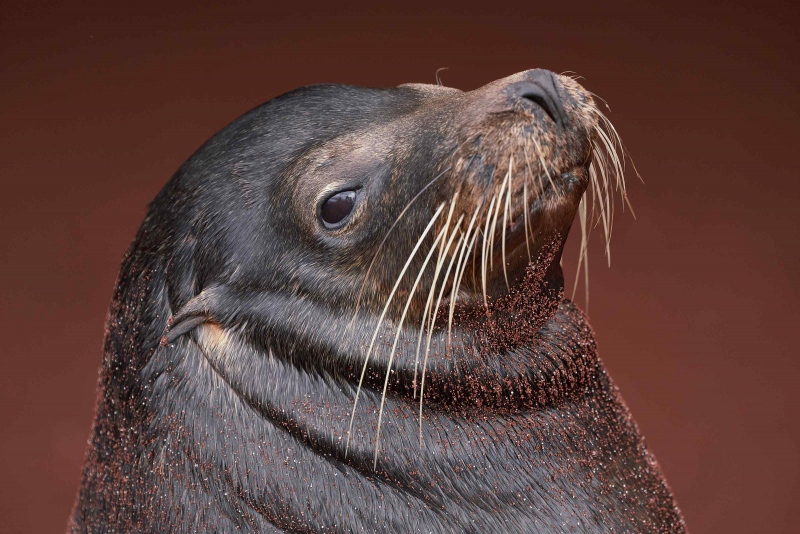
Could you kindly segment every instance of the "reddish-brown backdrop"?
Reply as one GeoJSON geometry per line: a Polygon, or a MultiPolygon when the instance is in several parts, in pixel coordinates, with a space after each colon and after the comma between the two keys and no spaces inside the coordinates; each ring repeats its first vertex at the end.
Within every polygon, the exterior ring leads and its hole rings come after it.
{"type": "Polygon", "coordinates": [[[323,81],[388,87],[410,81],[433,82],[437,67],[450,67],[441,76],[445,84],[467,90],[529,67],[580,73],[586,86],[610,102],[612,119],[631,152],[645,184],[629,174],[630,194],[639,220],[620,214],[614,227],[611,270],[604,266],[599,245],[593,250],[590,312],[601,352],[666,473],[693,532],[791,532],[798,522],[798,354],[796,336],[800,258],[797,240],[800,185],[795,159],[798,148],[798,8],[761,1],[750,5],[678,3],[528,2],[516,5],[493,1],[432,7],[292,3],[293,7],[268,7],[266,2],[235,6],[147,7],[110,3],[38,6],[21,2],[3,6],[0,25],[1,288],[0,514],[5,532],[62,531],[72,505],[93,413],[105,313],[121,257],[142,219],[146,205],[185,158],[218,129],[249,108],[294,87],[323,81]]]}

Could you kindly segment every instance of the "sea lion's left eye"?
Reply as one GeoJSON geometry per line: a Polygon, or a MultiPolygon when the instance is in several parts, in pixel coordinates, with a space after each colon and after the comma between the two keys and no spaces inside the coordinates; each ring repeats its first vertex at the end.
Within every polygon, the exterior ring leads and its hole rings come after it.
{"type": "Polygon", "coordinates": [[[352,211],[355,205],[356,197],[356,191],[349,190],[336,193],[326,199],[322,204],[320,208],[320,218],[326,228],[333,229],[342,227],[347,217],[352,211]]]}

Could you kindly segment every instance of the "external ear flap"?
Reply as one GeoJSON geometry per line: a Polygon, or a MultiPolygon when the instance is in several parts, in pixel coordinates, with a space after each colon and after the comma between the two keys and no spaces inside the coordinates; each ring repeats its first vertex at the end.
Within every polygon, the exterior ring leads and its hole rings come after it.
{"type": "MultiPolygon", "coordinates": [[[[194,316],[178,321],[176,319],[172,326],[168,326],[167,330],[161,339],[161,345],[164,346],[174,342],[177,338],[198,326],[206,322],[207,318],[203,316],[194,316]]],[[[174,316],[170,319],[174,320],[174,316]]]]}
{"type": "Polygon", "coordinates": [[[191,299],[176,313],[170,319],[164,334],[161,339],[162,346],[172,343],[179,337],[189,332],[198,326],[212,320],[211,309],[213,304],[217,298],[217,292],[221,290],[221,286],[212,287],[204,289],[201,293],[191,299]]]}

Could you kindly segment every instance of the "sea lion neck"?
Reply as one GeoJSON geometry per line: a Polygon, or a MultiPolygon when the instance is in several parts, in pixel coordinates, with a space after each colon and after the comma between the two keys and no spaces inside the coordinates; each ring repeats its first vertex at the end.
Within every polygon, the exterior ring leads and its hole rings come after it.
{"type": "MultiPolygon", "coordinates": [[[[212,336],[216,350],[237,354],[237,359],[247,362],[236,347],[245,347],[259,358],[268,356],[306,373],[328,376],[350,391],[368,391],[379,396],[384,387],[390,395],[416,403],[435,405],[448,410],[459,410],[479,406],[489,409],[538,409],[579,395],[592,379],[596,365],[593,334],[583,314],[570,302],[563,299],[563,289],[531,266],[523,283],[494,305],[489,313],[482,309],[462,309],[457,312],[452,329],[448,330],[444,315],[428,341],[425,331],[410,325],[399,328],[390,321],[382,323],[372,314],[332,317],[328,310],[311,301],[290,301],[280,295],[239,293],[230,288],[220,288],[205,295],[202,308],[214,310],[216,332],[226,332],[212,336]],[[225,302],[235,302],[237,306],[224,314],[225,302]],[[236,345],[226,345],[234,337],[239,340],[236,345]]],[[[246,388],[255,397],[271,395],[271,386],[253,384],[246,388]]]]}

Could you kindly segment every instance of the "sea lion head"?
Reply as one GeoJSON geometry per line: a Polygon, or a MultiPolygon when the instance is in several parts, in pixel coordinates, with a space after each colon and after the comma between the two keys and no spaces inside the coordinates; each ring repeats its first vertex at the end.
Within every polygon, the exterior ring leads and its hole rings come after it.
{"type": "Polygon", "coordinates": [[[589,94],[573,78],[530,69],[469,92],[435,85],[410,84],[387,90],[331,85],[311,86],[280,96],[231,123],[190,158],[153,203],[149,219],[158,252],[168,258],[167,285],[172,314],[161,344],[168,344],[200,325],[211,325],[223,332],[236,332],[261,351],[274,351],[294,363],[357,385],[355,401],[364,383],[382,392],[404,391],[415,398],[427,385],[428,399],[444,403],[487,402],[481,395],[467,395],[455,385],[482,375],[475,366],[506,376],[505,383],[531,391],[529,362],[507,368],[501,355],[533,343],[562,300],[561,250],[589,183],[596,185],[601,200],[608,196],[607,167],[616,161],[608,125],[589,94]]]}
{"type": "MultiPolygon", "coordinates": [[[[468,92],[435,85],[410,84],[391,89],[371,89],[332,85],[311,86],[285,94],[241,117],[208,142],[180,170],[156,201],[157,215],[185,242],[174,251],[181,264],[171,279],[173,306],[178,311],[204,291],[225,286],[287,296],[334,309],[337,315],[360,312],[380,313],[387,303],[386,318],[398,322],[408,303],[407,320],[420,320],[434,285],[445,286],[442,301],[487,306],[521,281],[528,265],[545,254],[551,283],[560,284],[559,254],[590,178],[606,167],[596,156],[604,134],[602,118],[590,95],[573,78],[531,69],[468,92]],[[434,243],[442,253],[427,257],[434,243]]],[[[183,315],[198,312],[190,306],[183,315]]]]}

